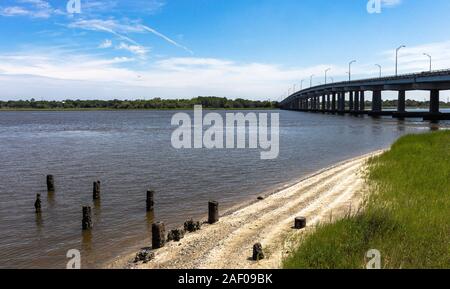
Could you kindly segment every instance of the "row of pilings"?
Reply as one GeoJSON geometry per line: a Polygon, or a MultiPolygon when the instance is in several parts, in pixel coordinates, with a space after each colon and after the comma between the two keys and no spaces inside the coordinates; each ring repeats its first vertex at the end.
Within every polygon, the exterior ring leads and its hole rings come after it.
{"type": "MultiPolygon", "coordinates": [[[[166,233],[166,228],[165,223],[160,221],[152,223],[152,243],[151,250],[144,249],[136,255],[135,263],[142,261],[146,263],[154,257],[154,251],[164,247],[167,242],[173,241],[177,242],[184,238],[185,233],[192,233],[201,229],[201,222],[192,220],[185,221],[183,228],[173,229],[166,233]]],[[[92,207],[87,205],[81,208],[82,211],[81,226],[82,231],[89,231],[93,229],[94,225],[92,221],[92,207]]],[[[219,203],[216,201],[208,201],[208,219],[206,224],[213,225],[219,222],[219,203]]],[[[149,189],[146,193],[146,212],[154,215],[155,203],[155,191],[149,189]]],[[[253,245],[253,252],[252,259],[257,262],[265,257],[261,243],[257,243],[253,245]]],[[[93,184],[93,192],[92,196],[94,202],[101,199],[101,182],[96,180],[93,184]]],[[[53,175],[47,175],[46,180],[48,193],[55,193],[55,180],[53,175]]],[[[294,221],[294,229],[304,229],[306,226],[306,217],[296,217],[294,221]]],[[[34,205],[36,214],[40,215],[42,213],[41,194],[37,194],[34,205]]],[[[263,201],[264,197],[258,197],[258,201],[263,201]]]]}

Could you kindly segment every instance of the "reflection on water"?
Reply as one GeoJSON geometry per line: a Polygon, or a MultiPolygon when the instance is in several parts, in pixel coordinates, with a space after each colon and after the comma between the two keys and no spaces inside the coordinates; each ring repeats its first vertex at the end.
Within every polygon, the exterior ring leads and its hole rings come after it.
{"type": "Polygon", "coordinates": [[[38,267],[65,268],[67,250],[75,249],[81,250],[83,267],[98,267],[120,254],[131,252],[150,245],[151,225],[154,221],[164,221],[169,229],[181,225],[187,219],[205,217],[208,200],[218,200],[225,209],[276,189],[312,172],[345,159],[387,147],[402,134],[435,130],[437,126],[417,120],[400,121],[390,118],[371,119],[367,117],[335,116],[320,114],[280,111],[280,157],[274,160],[261,161],[259,150],[176,150],[171,147],[171,118],[175,111],[132,111],[100,112],[0,112],[0,174],[2,178],[0,185],[0,268],[34,268],[38,267]],[[92,206],[93,229],[84,233],[81,229],[81,208],[85,205],[92,206]],[[146,191],[150,187],[155,189],[155,212],[147,214],[145,205],[146,191]],[[92,180],[102,180],[101,201],[92,201],[92,180]],[[47,193],[45,183],[46,174],[54,174],[56,189],[55,193],[47,193]],[[42,195],[42,214],[35,215],[33,204],[37,193],[42,195]]]}

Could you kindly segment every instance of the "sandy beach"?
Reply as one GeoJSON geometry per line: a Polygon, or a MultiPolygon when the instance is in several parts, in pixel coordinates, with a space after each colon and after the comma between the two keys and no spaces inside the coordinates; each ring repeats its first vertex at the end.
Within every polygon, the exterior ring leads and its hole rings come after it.
{"type": "Polygon", "coordinates": [[[332,221],[358,210],[366,190],[363,177],[367,159],[382,152],[378,151],[367,155],[348,160],[309,176],[294,185],[284,189],[261,200],[244,207],[239,208],[221,218],[219,222],[213,225],[204,224],[200,231],[188,234],[179,242],[170,242],[163,248],[155,251],[155,258],[147,264],[132,264],[135,254],[118,258],[106,268],[126,268],[147,269],[158,268],[181,269],[200,269],[204,268],[219,269],[233,269],[240,268],[259,269],[280,268],[283,260],[299,243],[303,234],[311,233],[317,224],[332,221]],[[263,245],[266,258],[258,262],[251,261],[252,247],[257,241],[263,245]],[[307,217],[307,228],[303,230],[297,230],[293,229],[294,218],[300,216],[307,217]]]}

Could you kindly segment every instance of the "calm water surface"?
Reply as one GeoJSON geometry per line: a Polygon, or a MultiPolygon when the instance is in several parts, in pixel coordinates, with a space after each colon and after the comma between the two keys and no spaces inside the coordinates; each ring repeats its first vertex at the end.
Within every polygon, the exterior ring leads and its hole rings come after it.
{"type": "Polygon", "coordinates": [[[65,268],[67,250],[77,249],[81,250],[83,267],[100,267],[119,255],[132,252],[150,244],[151,223],[155,220],[164,221],[169,228],[181,225],[187,219],[205,217],[208,200],[218,200],[223,209],[255,198],[259,194],[268,193],[301,177],[340,161],[389,146],[392,142],[405,133],[430,131],[430,124],[412,120],[403,122],[387,118],[375,119],[280,111],[280,156],[277,160],[261,161],[259,150],[174,150],[170,141],[173,128],[170,124],[173,111],[96,111],[92,112],[0,112],[0,119],[0,249],[0,268],[65,268]],[[81,209],[83,205],[92,205],[94,228],[91,233],[81,233],[81,209]],[[157,190],[155,216],[145,214],[145,193],[148,188],[157,190]],[[100,203],[92,204],[92,182],[98,179],[102,181],[102,197],[100,203]],[[45,180],[47,173],[55,175],[56,193],[47,195],[45,180]],[[34,202],[37,192],[42,194],[42,214],[39,218],[34,212],[34,202]]]}

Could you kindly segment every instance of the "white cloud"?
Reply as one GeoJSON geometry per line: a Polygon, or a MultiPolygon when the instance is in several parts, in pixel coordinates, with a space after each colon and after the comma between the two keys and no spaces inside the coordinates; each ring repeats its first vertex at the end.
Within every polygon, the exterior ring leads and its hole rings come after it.
{"type": "MultiPolygon", "coordinates": [[[[407,73],[411,72],[424,71],[429,69],[429,58],[423,54],[426,53],[432,55],[433,70],[446,69],[450,67],[450,41],[446,41],[442,42],[438,42],[419,45],[409,46],[400,50],[398,59],[399,65],[399,73],[407,73]]],[[[391,63],[395,63],[395,49],[382,52],[381,56],[386,59],[391,63]]],[[[387,72],[394,73],[394,66],[391,65],[387,72]]]]}
{"type": "Polygon", "coordinates": [[[143,46],[137,45],[130,45],[123,42],[122,42],[115,48],[122,50],[126,50],[141,57],[144,57],[149,51],[149,49],[143,46]]]}
{"type": "Polygon", "coordinates": [[[146,32],[151,33],[161,38],[167,42],[192,54],[194,53],[191,50],[184,46],[173,40],[167,36],[148,26],[139,23],[135,21],[133,22],[120,22],[116,20],[112,19],[105,20],[99,19],[81,19],[73,22],[68,25],[71,28],[75,28],[93,31],[101,31],[110,33],[114,35],[123,40],[133,44],[139,47],[139,43],[132,39],[127,35],[131,33],[144,33],[146,32]]]}
{"type": "Polygon", "coordinates": [[[19,16],[23,16],[30,15],[31,12],[21,7],[16,6],[12,6],[12,7],[1,8],[0,11],[0,15],[7,17],[19,16]]]}
{"type": "MultiPolygon", "coordinates": [[[[72,51],[47,49],[11,54],[0,54],[0,85],[3,91],[0,96],[3,100],[22,97],[52,97],[56,94],[59,99],[73,97],[74,90],[79,93],[75,97],[86,98],[109,98],[164,97],[168,98],[191,97],[199,95],[212,95],[232,97],[243,97],[253,99],[276,99],[296,82],[298,90],[300,81],[304,79],[303,88],[309,86],[310,75],[314,74],[313,85],[324,82],[324,69],[332,68],[328,75],[338,81],[347,79],[347,65],[324,64],[308,67],[289,67],[263,63],[241,63],[226,59],[189,57],[181,58],[169,58],[150,63],[140,57],[134,58],[123,57],[109,59],[77,54],[72,51]]],[[[407,73],[428,70],[428,59],[422,54],[426,52],[434,56],[434,67],[438,69],[450,67],[450,41],[408,47],[401,50],[399,61],[400,73],[407,73]]],[[[353,78],[376,77],[379,73],[373,63],[359,61],[353,65],[353,78]]],[[[394,70],[394,50],[380,52],[380,58],[385,59],[382,63],[384,74],[392,74],[394,70]]],[[[140,48],[130,48],[134,45],[122,44],[122,49],[126,49],[139,56],[140,48]]],[[[414,97],[422,99],[424,94],[416,93],[414,97]]]]}
{"type": "Polygon", "coordinates": [[[35,18],[48,18],[52,16],[50,15],[56,14],[60,14],[59,10],[52,7],[48,1],[40,0],[17,0],[18,4],[23,4],[20,6],[16,6],[4,7],[0,8],[0,15],[6,17],[25,16],[35,18]]]}
{"type": "Polygon", "coordinates": [[[385,7],[389,8],[390,7],[395,7],[401,4],[402,2],[402,0],[382,0],[382,6],[385,7]]]}
{"type": "Polygon", "coordinates": [[[111,45],[113,45],[111,40],[107,39],[103,41],[98,47],[98,48],[103,49],[109,48],[113,46],[111,45]]]}

